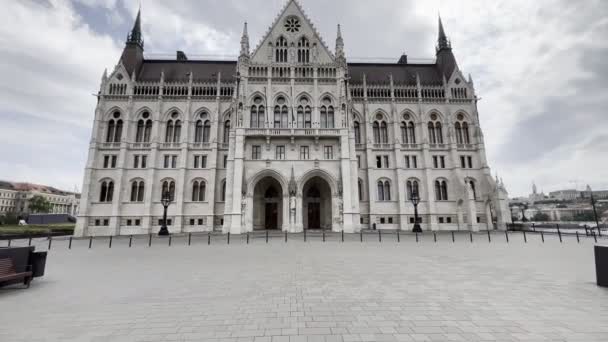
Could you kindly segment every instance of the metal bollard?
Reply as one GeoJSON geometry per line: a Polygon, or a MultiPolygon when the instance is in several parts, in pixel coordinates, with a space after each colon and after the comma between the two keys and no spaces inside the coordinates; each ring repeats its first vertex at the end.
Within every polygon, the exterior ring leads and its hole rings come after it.
{"type": "Polygon", "coordinates": [[[491,237],[490,232],[491,231],[487,230],[488,242],[491,243],[491,237]]]}
{"type": "Polygon", "coordinates": [[[108,248],[111,248],[112,246],[112,240],[113,236],[111,235],[110,235],[108,248]]]}
{"type": "Polygon", "coordinates": [[[382,242],[381,230],[378,230],[379,243],[380,242],[382,242]]]}
{"type": "Polygon", "coordinates": [[[527,238],[525,229],[523,232],[524,242],[527,243],[527,238]]]}
{"type": "Polygon", "coordinates": [[[593,233],[594,240],[597,244],[597,237],[595,233],[595,230],[593,233]]]}
{"type": "Polygon", "coordinates": [[[532,223],[532,227],[533,231],[537,231],[535,229],[535,223],[532,223]]]}
{"type": "Polygon", "coordinates": [[[360,230],[360,242],[363,242],[363,232],[364,231],[360,230]]]}
{"type": "Polygon", "coordinates": [[[29,238],[28,245],[29,246],[31,246],[32,239],[31,235],[29,238]]]}
{"type": "Polygon", "coordinates": [[[473,238],[471,230],[469,233],[470,233],[470,242],[473,243],[473,238]]]}
{"type": "Polygon", "coordinates": [[[307,240],[307,232],[306,234],[307,229],[303,229],[303,238],[305,243],[307,240]]]}
{"type": "Polygon", "coordinates": [[[560,242],[561,244],[562,242],[562,238],[561,231],[559,229],[559,224],[558,227],[558,234],[560,242]]]}
{"type": "Polygon", "coordinates": [[[397,230],[397,241],[400,242],[400,230],[397,230]]]}
{"type": "Polygon", "coordinates": [[[69,239],[69,244],[68,249],[71,249],[72,244],[72,240],[73,238],[71,235],[69,239]]]}
{"type": "Polygon", "coordinates": [[[51,248],[52,242],[52,236],[49,236],[48,250],[52,249],[51,248]]]}
{"type": "Polygon", "coordinates": [[[172,235],[169,235],[168,244],[168,246],[171,246],[172,239],[172,235]]]}
{"type": "Polygon", "coordinates": [[[9,237],[8,241],[8,245],[6,246],[10,247],[11,245],[11,240],[9,237]]]}
{"type": "Polygon", "coordinates": [[[579,234],[577,230],[576,233],[577,243],[580,243],[579,234]]]}
{"type": "Polygon", "coordinates": [[[545,241],[544,237],[544,233],[542,230],[541,233],[541,237],[543,244],[545,241]]]}
{"type": "Polygon", "coordinates": [[[344,242],[344,230],[342,230],[341,235],[341,241],[344,242]]]}
{"type": "Polygon", "coordinates": [[[506,242],[509,243],[508,230],[505,230],[505,234],[506,242]]]}
{"type": "Polygon", "coordinates": [[[453,243],[455,243],[455,240],[454,231],[451,231],[452,239],[453,243]]]}
{"type": "Polygon", "coordinates": [[[134,236],[130,235],[129,242],[129,247],[130,249],[132,245],[132,241],[133,237],[134,236]]]}
{"type": "Polygon", "coordinates": [[[434,241],[436,244],[437,240],[437,237],[436,232],[433,232],[434,237],[434,241]]]}
{"type": "Polygon", "coordinates": [[[227,235],[227,244],[230,244],[230,232],[228,232],[227,235]]]}
{"type": "Polygon", "coordinates": [[[266,239],[266,243],[268,243],[268,230],[266,230],[265,235],[266,239]]]}
{"type": "Polygon", "coordinates": [[[88,248],[90,249],[92,246],[92,241],[93,237],[91,236],[90,235],[89,244],[88,248]]]}
{"type": "Polygon", "coordinates": [[[246,237],[246,243],[249,244],[249,232],[247,232],[246,237]]]}
{"type": "Polygon", "coordinates": [[[325,229],[323,229],[322,232],[323,242],[325,242],[325,229]]]}
{"type": "Polygon", "coordinates": [[[286,243],[288,239],[287,235],[287,231],[285,231],[284,234],[285,241],[286,243]]]}
{"type": "Polygon", "coordinates": [[[212,233],[208,232],[208,245],[210,245],[211,239],[211,234],[212,233]]]}
{"type": "Polygon", "coordinates": [[[151,247],[152,239],[152,234],[149,234],[149,242],[148,246],[151,247]]]}
{"type": "Polygon", "coordinates": [[[188,238],[188,246],[192,245],[191,244],[191,238],[192,234],[190,231],[188,238]]]}
{"type": "Polygon", "coordinates": [[[417,244],[418,242],[418,232],[415,233],[416,239],[417,244]]]}

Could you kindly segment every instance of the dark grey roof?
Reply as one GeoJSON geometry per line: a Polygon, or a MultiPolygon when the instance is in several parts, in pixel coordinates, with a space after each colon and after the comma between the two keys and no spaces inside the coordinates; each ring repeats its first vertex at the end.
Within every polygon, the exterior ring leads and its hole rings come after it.
{"type": "Polygon", "coordinates": [[[137,77],[137,81],[160,81],[161,72],[164,72],[165,82],[188,81],[189,77],[188,74],[192,71],[194,80],[217,80],[218,73],[221,72],[221,80],[226,81],[233,81],[236,73],[237,61],[199,61],[153,60],[144,60],[137,77]]]}
{"type": "Polygon", "coordinates": [[[0,180],[0,189],[12,190],[16,189],[15,188],[12,183],[5,181],[0,180]]]}
{"type": "Polygon", "coordinates": [[[389,82],[389,75],[392,75],[394,83],[399,84],[407,84],[416,85],[416,74],[418,74],[422,84],[442,84],[442,76],[435,64],[415,64],[373,63],[349,63],[348,66],[351,83],[363,83],[363,74],[365,74],[367,83],[384,83],[389,82]]]}

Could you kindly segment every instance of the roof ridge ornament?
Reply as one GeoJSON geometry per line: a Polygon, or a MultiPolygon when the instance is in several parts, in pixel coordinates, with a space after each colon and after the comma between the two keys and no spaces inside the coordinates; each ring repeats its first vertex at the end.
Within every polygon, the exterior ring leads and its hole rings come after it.
{"type": "Polygon", "coordinates": [[[451,49],[451,44],[446,35],[444,29],[440,15],[438,15],[438,40],[437,51],[439,51],[445,49],[451,49]]]}

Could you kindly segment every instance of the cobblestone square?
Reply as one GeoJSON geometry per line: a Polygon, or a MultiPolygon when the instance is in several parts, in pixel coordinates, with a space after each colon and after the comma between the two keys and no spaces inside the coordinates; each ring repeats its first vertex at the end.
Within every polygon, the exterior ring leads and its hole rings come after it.
{"type": "MultiPolygon", "coordinates": [[[[230,246],[223,240],[214,240],[208,245],[206,236],[193,237],[192,246],[187,246],[187,236],[174,237],[170,247],[167,240],[155,238],[150,248],[146,237],[134,239],[132,248],[128,248],[128,238],[115,239],[110,249],[107,240],[96,239],[88,250],[88,240],[74,240],[72,249],[67,248],[68,240],[54,240],[48,258],[45,276],[34,280],[29,290],[12,287],[0,289],[0,341],[383,341],[608,341],[608,290],[596,287],[592,239],[567,236],[561,244],[555,235],[545,236],[545,243],[536,235],[529,234],[525,244],[521,234],[512,234],[507,244],[504,235],[494,234],[490,244],[484,234],[474,234],[472,244],[468,234],[458,234],[454,243],[446,233],[434,243],[432,235],[424,234],[417,243],[413,235],[402,235],[398,243],[395,235],[386,234],[380,243],[374,234],[361,243],[358,235],[349,235],[342,244],[339,235],[330,235],[324,243],[319,236],[308,236],[308,242],[290,237],[287,243],[280,236],[272,236],[268,244],[263,237],[252,238],[248,245],[242,236],[233,236],[230,246]]],[[[48,243],[39,239],[36,249],[46,249],[48,243]]]]}

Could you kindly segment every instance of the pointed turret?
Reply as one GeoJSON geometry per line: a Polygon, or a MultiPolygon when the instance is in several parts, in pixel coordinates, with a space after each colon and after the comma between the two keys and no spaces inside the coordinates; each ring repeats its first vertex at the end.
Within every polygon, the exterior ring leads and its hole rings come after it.
{"type": "Polygon", "coordinates": [[[244,24],[242,36],[241,41],[241,45],[240,56],[243,57],[248,57],[250,52],[249,40],[247,28],[247,22],[244,23],[244,24]]]}
{"type": "Polygon", "coordinates": [[[344,46],[344,44],[341,32],[341,27],[339,23],[337,26],[336,49],[335,47],[336,55],[336,59],[345,61],[344,46]]]}
{"type": "Polygon", "coordinates": [[[450,79],[451,75],[458,67],[454,56],[452,52],[451,44],[446,35],[442,22],[440,15],[438,21],[438,37],[436,51],[437,65],[439,69],[447,79],[450,79]]]}
{"type": "Polygon", "coordinates": [[[133,27],[130,33],[128,34],[125,46],[121,58],[122,63],[129,74],[138,72],[144,58],[143,56],[144,46],[143,36],[141,28],[141,9],[139,9],[133,27]]]}
{"type": "Polygon", "coordinates": [[[297,193],[297,183],[295,179],[294,172],[294,168],[292,164],[290,180],[288,185],[288,189],[290,196],[295,196],[297,193]]]}

